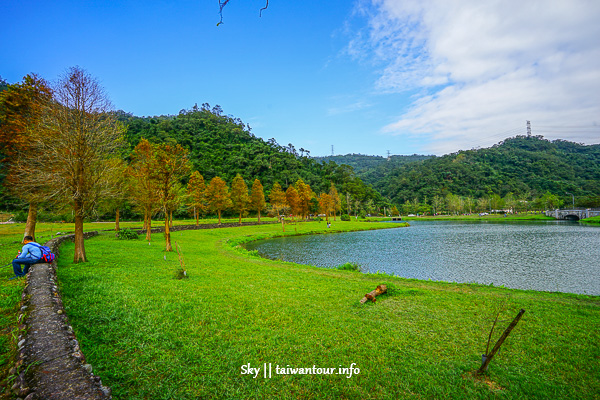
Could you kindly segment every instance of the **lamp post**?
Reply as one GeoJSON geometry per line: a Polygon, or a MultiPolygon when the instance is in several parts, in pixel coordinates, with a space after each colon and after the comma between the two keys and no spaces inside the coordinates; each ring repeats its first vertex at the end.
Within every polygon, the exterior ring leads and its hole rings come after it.
{"type": "Polygon", "coordinates": [[[573,210],[574,208],[575,210],[574,201],[574,196],[573,194],[569,192],[565,192],[566,194],[570,194],[572,197],[573,210]]]}

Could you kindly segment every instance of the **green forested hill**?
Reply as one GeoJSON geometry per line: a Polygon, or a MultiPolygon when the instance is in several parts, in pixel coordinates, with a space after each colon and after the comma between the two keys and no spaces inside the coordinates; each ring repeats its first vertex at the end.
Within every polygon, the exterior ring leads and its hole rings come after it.
{"type": "Polygon", "coordinates": [[[264,140],[252,134],[250,128],[239,119],[224,115],[219,105],[212,108],[206,103],[200,107],[195,106],[189,110],[182,110],[177,116],[137,117],[123,112],[119,112],[119,118],[127,127],[126,136],[132,150],[142,137],[152,142],[177,142],[190,150],[190,157],[194,169],[199,171],[207,181],[215,176],[219,176],[229,183],[239,172],[249,186],[255,178],[259,179],[268,192],[277,180],[284,188],[300,179],[309,184],[315,193],[328,192],[332,181],[340,194],[350,193],[354,201],[367,202],[372,201],[374,205],[383,204],[384,200],[373,188],[364,184],[349,167],[332,162],[320,163],[309,157],[299,153],[291,143],[286,146],[278,144],[275,139],[264,140]]]}
{"type": "Polygon", "coordinates": [[[572,199],[566,192],[574,193],[578,206],[600,206],[600,145],[584,145],[562,140],[549,141],[541,137],[531,137],[519,136],[504,141],[490,148],[462,151],[440,157],[436,157],[404,165],[374,179],[365,179],[384,195],[389,197],[396,205],[417,199],[421,203],[436,196],[444,197],[450,194],[468,197],[475,199],[494,196],[504,197],[509,195],[526,200],[535,198],[549,192],[562,198],[566,201],[572,199]]]}
{"type": "MultiPolygon", "coordinates": [[[[253,135],[249,127],[239,119],[225,115],[220,107],[204,104],[171,116],[140,117],[121,111],[116,113],[127,128],[126,135],[131,151],[143,137],[154,143],[176,142],[189,149],[193,169],[199,171],[207,181],[218,175],[229,184],[238,172],[249,186],[256,177],[260,180],[268,194],[274,183],[279,182],[285,189],[299,179],[309,184],[315,193],[329,192],[330,184],[334,183],[344,202],[348,200],[367,213],[379,210],[384,206],[413,204],[409,208],[426,212],[451,201],[452,197],[469,204],[495,198],[529,201],[552,194],[559,197],[566,204],[571,201],[571,192],[575,197],[577,206],[600,207],[600,145],[584,145],[562,140],[549,141],[541,137],[528,137],[520,136],[506,140],[490,148],[462,151],[440,157],[421,155],[383,157],[354,154],[330,157],[312,158],[302,149],[298,152],[292,144],[281,145],[274,139],[264,140],[253,135]]],[[[19,208],[22,204],[6,193],[0,192],[0,205],[7,209],[19,208]]],[[[4,171],[0,167],[0,182],[4,171]]]]}
{"type": "Polygon", "coordinates": [[[359,177],[369,179],[376,181],[375,177],[381,175],[385,175],[385,173],[409,163],[435,157],[426,155],[393,155],[388,158],[379,156],[373,156],[358,154],[347,154],[345,155],[340,155],[320,157],[315,157],[315,160],[326,163],[332,161],[338,164],[345,164],[351,166],[359,177]]]}

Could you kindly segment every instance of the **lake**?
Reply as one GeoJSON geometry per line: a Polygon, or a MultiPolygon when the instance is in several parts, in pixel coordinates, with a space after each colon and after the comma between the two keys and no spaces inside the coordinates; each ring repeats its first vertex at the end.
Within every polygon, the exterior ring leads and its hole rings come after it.
{"type": "Polygon", "coordinates": [[[248,243],[247,250],[256,250],[264,257],[323,267],[333,267],[349,262],[359,264],[364,272],[383,272],[407,278],[465,283],[472,282],[512,288],[600,295],[600,227],[564,221],[410,221],[411,227],[404,228],[319,235],[285,237],[248,243]]]}

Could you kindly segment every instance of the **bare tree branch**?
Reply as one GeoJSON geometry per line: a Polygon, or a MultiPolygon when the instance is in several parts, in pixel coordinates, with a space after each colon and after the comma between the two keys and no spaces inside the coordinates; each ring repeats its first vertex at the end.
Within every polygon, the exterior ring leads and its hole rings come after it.
{"type": "Polygon", "coordinates": [[[262,11],[267,9],[269,5],[269,1],[267,0],[266,0],[266,4],[265,7],[261,8],[259,13],[259,17],[262,17],[262,11]]]}
{"type": "Polygon", "coordinates": [[[222,12],[223,8],[227,5],[230,0],[225,0],[223,1],[219,0],[219,6],[220,8],[219,12],[220,16],[220,20],[218,24],[216,25],[218,26],[223,23],[223,17],[222,12]]]}
{"type": "MultiPolygon", "coordinates": [[[[224,1],[219,0],[219,10],[220,20],[217,24],[217,26],[223,24],[223,16],[222,12],[224,7],[228,4],[230,0],[222,0],[224,1]]],[[[262,11],[267,9],[269,5],[269,0],[266,0],[266,3],[264,7],[260,9],[259,16],[262,17],[262,11]]]]}

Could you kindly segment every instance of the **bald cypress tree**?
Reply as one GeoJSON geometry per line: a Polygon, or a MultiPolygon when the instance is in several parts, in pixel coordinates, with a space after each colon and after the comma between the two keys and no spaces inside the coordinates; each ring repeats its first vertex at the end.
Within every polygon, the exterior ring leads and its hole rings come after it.
{"type": "Polygon", "coordinates": [[[250,204],[250,198],[248,194],[248,189],[246,184],[244,180],[239,173],[234,179],[233,178],[231,189],[231,196],[232,208],[239,213],[239,224],[243,223],[242,222],[242,217],[247,211],[250,204]]]}
{"type": "Polygon", "coordinates": [[[266,207],[265,197],[263,187],[259,179],[256,178],[252,185],[250,198],[251,202],[252,208],[257,211],[257,215],[258,223],[260,223],[261,211],[266,207]]]}
{"type": "Polygon", "coordinates": [[[229,209],[232,205],[232,203],[229,192],[229,189],[224,181],[220,177],[216,176],[217,177],[212,178],[209,184],[206,189],[206,199],[209,209],[214,212],[218,213],[218,223],[221,224],[221,217],[222,211],[229,209]]]}

